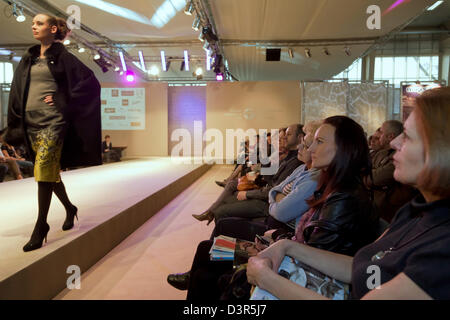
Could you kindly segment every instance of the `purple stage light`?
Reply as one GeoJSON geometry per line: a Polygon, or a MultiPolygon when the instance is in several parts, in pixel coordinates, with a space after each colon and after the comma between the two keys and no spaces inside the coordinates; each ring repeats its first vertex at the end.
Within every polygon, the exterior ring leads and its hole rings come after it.
{"type": "Polygon", "coordinates": [[[404,3],[404,2],[408,2],[411,0],[396,0],[389,8],[384,11],[382,15],[384,15],[390,12],[398,6],[404,3]]]}
{"type": "Polygon", "coordinates": [[[131,71],[127,71],[125,75],[125,77],[126,81],[130,83],[134,83],[136,79],[135,76],[135,74],[131,71]]]}
{"type": "Polygon", "coordinates": [[[217,73],[216,76],[216,81],[223,81],[224,77],[222,73],[217,73]]]}

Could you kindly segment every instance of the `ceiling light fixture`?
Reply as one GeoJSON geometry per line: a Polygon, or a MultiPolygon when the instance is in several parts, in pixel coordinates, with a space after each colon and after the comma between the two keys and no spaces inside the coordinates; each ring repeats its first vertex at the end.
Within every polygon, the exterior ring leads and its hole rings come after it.
{"type": "Polygon", "coordinates": [[[309,48],[306,48],[305,51],[305,55],[307,58],[311,58],[312,56],[311,52],[309,48]]]}
{"type": "Polygon", "coordinates": [[[72,42],[68,39],[67,39],[65,40],[64,40],[63,44],[67,46],[68,45],[72,42]]]}
{"type": "Polygon", "coordinates": [[[155,65],[152,65],[149,71],[150,75],[154,76],[158,76],[160,71],[159,72],[159,68],[155,65]]]}
{"type": "Polygon", "coordinates": [[[165,53],[162,49],[160,53],[161,55],[161,63],[162,69],[163,71],[167,71],[167,66],[165,57],[165,53]]]}
{"type": "Polygon", "coordinates": [[[79,47],[78,52],[80,53],[84,53],[85,52],[85,48],[83,47],[79,47]]]}
{"type": "Polygon", "coordinates": [[[200,27],[201,21],[199,16],[196,16],[196,17],[193,22],[192,27],[194,31],[198,31],[200,27]]]}
{"type": "Polygon", "coordinates": [[[444,0],[439,0],[437,1],[432,5],[428,8],[426,9],[429,11],[431,11],[435,9],[444,2],[442,1],[444,0]]]}
{"type": "Polygon", "coordinates": [[[16,21],[19,22],[23,22],[27,19],[26,18],[23,13],[23,9],[17,7],[16,3],[14,3],[13,6],[13,14],[16,18],[16,21]]]}
{"type": "Polygon", "coordinates": [[[188,51],[186,50],[184,50],[184,57],[185,67],[185,71],[189,71],[189,62],[188,51]]]}
{"type": "Polygon", "coordinates": [[[126,72],[127,71],[127,67],[125,62],[123,52],[121,51],[119,51],[119,55],[121,62],[122,66],[122,70],[126,72]]]}
{"type": "Polygon", "coordinates": [[[294,57],[294,53],[292,48],[288,48],[288,53],[290,58],[293,59],[294,57]]]}
{"type": "Polygon", "coordinates": [[[192,14],[194,11],[195,10],[193,1],[191,0],[187,2],[184,12],[187,15],[192,15],[192,14]]]}
{"type": "Polygon", "coordinates": [[[146,71],[145,61],[144,58],[143,53],[140,49],[138,52],[138,53],[140,61],[141,67],[142,70],[146,71]]]}
{"type": "Polygon", "coordinates": [[[351,54],[351,52],[349,48],[347,46],[346,48],[345,46],[344,51],[347,56],[350,56],[351,54]]]}

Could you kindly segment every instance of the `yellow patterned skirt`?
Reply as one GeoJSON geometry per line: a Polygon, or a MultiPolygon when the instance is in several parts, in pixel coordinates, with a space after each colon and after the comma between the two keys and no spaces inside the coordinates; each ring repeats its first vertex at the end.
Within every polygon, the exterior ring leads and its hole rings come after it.
{"type": "Polygon", "coordinates": [[[27,111],[25,116],[28,137],[33,151],[35,155],[34,172],[35,180],[39,182],[61,182],[60,173],[61,167],[60,163],[61,155],[66,127],[62,114],[57,110],[55,106],[50,106],[47,108],[41,108],[37,110],[27,111]]]}

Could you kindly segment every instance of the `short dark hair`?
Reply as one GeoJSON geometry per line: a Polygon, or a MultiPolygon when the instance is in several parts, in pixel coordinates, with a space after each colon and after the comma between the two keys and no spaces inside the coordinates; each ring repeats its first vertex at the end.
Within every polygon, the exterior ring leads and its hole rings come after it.
{"type": "Polygon", "coordinates": [[[110,138],[109,134],[108,136],[107,134],[105,137],[106,140],[106,138],[110,138]]]}
{"type": "Polygon", "coordinates": [[[396,137],[402,133],[403,131],[403,126],[402,122],[395,120],[389,120],[384,123],[388,126],[389,130],[389,133],[393,133],[395,136],[396,137]]]}

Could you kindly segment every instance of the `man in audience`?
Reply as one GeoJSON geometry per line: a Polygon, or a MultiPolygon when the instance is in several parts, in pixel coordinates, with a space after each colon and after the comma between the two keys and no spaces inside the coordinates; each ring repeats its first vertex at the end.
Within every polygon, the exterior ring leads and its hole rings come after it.
{"type": "Polygon", "coordinates": [[[393,162],[393,157],[395,150],[390,147],[390,142],[403,132],[403,124],[395,120],[389,120],[384,122],[379,129],[378,144],[373,142],[374,148],[371,154],[372,164],[372,176],[373,180],[368,182],[369,187],[374,191],[374,200],[380,214],[380,218],[390,222],[397,210],[407,202],[411,200],[416,193],[414,189],[410,187],[401,184],[395,180],[393,175],[395,168],[393,162]]]}
{"type": "Polygon", "coordinates": [[[112,149],[112,145],[110,136],[106,134],[105,139],[102,143],[102,151],[104,163],[105,162],[120,161],[119,156],[116,152],[116,151],[112,149]]]}
{"type": "Polygon", "coordinates": [[[280,162],[278,170],[276,174],[272,176],[263,176],[266,184],[263,188],[246,191],[240,191],[236,193],[237,181],[230,181],[225,188],[224,192],[219,198],[207,211],[200,215],[192,215],[197,219],[201,221],[208,220],[208,224],[215,218],[217,220],[227,217],[231,217],[254,218],[267,216],[269,207],[268,198],[268,194],[271,188],[277,185],[287,178],[301,163],[297,158],[297,146],[302,142],[304,134],[302,130],[303,126],[299,124],[295,124],[288,127],[286,131],[286,146],[289,151],[287,156],[280,162]]]}
{"type": "Polygon", "coordinates": [[[380,140],[379,142],[380,137],[381,127],[376,130],[376,131],[369,139],[369,144],[370,154],[372,154],[380,150],[380,140]]]}

